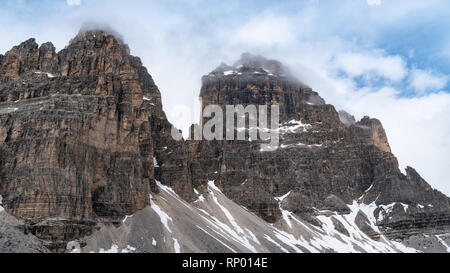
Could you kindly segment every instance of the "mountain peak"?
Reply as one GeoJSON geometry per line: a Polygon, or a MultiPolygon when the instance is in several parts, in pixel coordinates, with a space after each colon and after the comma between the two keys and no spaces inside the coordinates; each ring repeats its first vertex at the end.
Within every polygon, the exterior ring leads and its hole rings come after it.
{"type": "Polygon", "coordinates": [[[17,55],[26,54],[29,52],[35,51],[37,50],[39,46],[36,41],[35,38],[31,38],[27,40],[14,47],[6,53],[7,57],[9,55],[17,55]]]}
{"type": "Polygon", "coordinates": [[[123,43],[124,40],[122,35],[117,31],[107,24],[103,24],[94,22],[87,22],[82,25],[82,26],[77,36],[84,37],[94,36],[97,37],[102,37],[113,36],[119,43],[123,43]]]}
{"type": "Polygon", "coordinates": [[[265,58],[265,57],[258,55],[254,55],[250,53],[243,53],[238,61],[237,61],[232,65],[222,63],[214,70],[207,77],[218,77],[223,76],[227,77],[236,76],[271,77],[280,77],[288,79],[292,81],[300,83],[300,81],[293,76],[288,67],[287,67],[279,61],[265,58]]]}
{"type": "Polygon", "coordinates": [[[129,47],[123,42],[122,36],[116,32],[108,30],[102,29],[90,29],[82,28],[77,35],[77,36],[72,39],[69,44],[69,47],[78,44],[84,44],[88,47],[92,46],[98,48],[105,46],[112,45],[116,45],[123,46],[127,48],[129,47]]]}
{"type": "MultiPolygon", "coordinates": [[[[201,92],[202,106],[217,105],[226,109],[230,105],[279,106],[279,128],[272,123],[274,111],[266,111],[269,131],[261,122],[262,113],[258,113],[258,123],[255,127],[244,112],[244,125],[233,126],[236,133],[244,132],[244,140],[174,140],[173,129],[163,110],[160,91],[138,57],[131,56],[119,35],[107,29],[90,26],[83,28],[66,48],[56,54],[51,42],[38,46],[33,38],[14,48],[5,56],[0,55],[0,211],[0,224],[6,213],[25,221],[8,224],[15,233],[0,244],[12,250],[10,241],[17,242],[18,230],[34,235],[48,249],[56,252],[73,251],[73,244],[86,246],[79,252],[102,251],[114,244],[111,249],[144,252],[174,251],[178,252],[207,251],[266,252],[403,251],[407,244],[424,245],[419,237],[447,234],[450,227],[450,205],[448,197],[432,189],[415,169],[407,168],[405,176],[399,171],[397,159],[391,152],[385,132],[379,120],[367,117],[358,122],[347,112],[339,112],[321,98],[318,93],[300,83],[281,62],[245,52],[233,65],[222,64],[205,78],[201,92]],[[266,140],[261,131],[270,132],[273,149],[263,149],[266,140]],[[221,235],[221,242],[210,236],[209,231],[221,235]],[[159,215],[169,221],[153,221],[159,215]],[[112,237],[111,228],[119,232],[117,237],[112,237]],[[219,221],[224,225],[210,225],[219,221]]],[[[203,117],[201,124],[206,124],[208,117],[203,117]]],[[[439,248],[424,249],[431,252],[439,248]]]]}
{"type": "Polygon", "coordinates": [[[254,55],[250,53],[243,53],[238,61],[233,66],[237,67],[241,66],[256,70],[261,69],[271,74],[275,75],[290,76],[291,74],[288,68],[280,62],[276,60],[271,60],[259,55],[254,55]]]}

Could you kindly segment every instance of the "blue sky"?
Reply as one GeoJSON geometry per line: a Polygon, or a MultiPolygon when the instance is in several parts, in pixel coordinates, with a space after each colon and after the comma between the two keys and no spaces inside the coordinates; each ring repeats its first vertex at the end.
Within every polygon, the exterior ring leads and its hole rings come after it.
{"type": "Polygon", "coordinates": [[[161,90],[164,106],[170,120],[185,131],[189,124],[197,119],[196,98],[200,89],[200,77],[213,69],[221,62],[233,63],[242,52],[251,52],[280,60],[289,65],[297,77],[320,93],[328,102],[361,118],[365,115],[379,118],[383,122],[394,152],[399,159],[400,167],[413,166],[435,187],[450,195],[450,182],[446,173],[450,159],[450,18],[450,2],[446,0],[413,1],[397,0],[341,0],[337,1],[311,0],[274,1],[264,0],[247,1],[229,0],[154,1],[142,0],[127,1],[109,0],[0,0],[0,53],[3,54],[13,46],[30,37],[35,37],[39,43],[51,41],[61,50],[85,23],[107,25],[122,35],[134,55],[140,56],[161,90]]]}

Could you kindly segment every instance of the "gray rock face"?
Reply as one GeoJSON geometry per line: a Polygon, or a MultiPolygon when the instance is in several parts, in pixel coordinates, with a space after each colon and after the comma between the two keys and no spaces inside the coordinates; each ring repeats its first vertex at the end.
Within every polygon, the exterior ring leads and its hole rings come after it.
{"type": "Polygon", "coordinates": [[[253,251],[324,252],[331,251],[324,240],[340,240],[343,245],[333,251],[408,251],[388,239],[408,240],[424,234],[447,234],[450,222],[449,198],[429,186],[414,169],[408,167],[406,176],[401,173],[380,121],[366,117],[357,123],[350,115],[339,113],[315,92],[295,78],[280,62],[246,54],[232,66],[222,65],[204,78],[201,93],[204,105],[280,105],[281,123],[281,146],[275,151],[261,151],[261,141],[174,141],[171,136],[171,125],[162,109],[161,94],[139,59],[130,55],[128,46],[105,31],[83,31],[64,49],[57,53],[50,42],[39,47],[32,38],[0,57],[0,193],[5,211],[16,218],[19,229],[7,229],[30,234],[40,239],[45,247],[18,248],[24,251],[47,250],[66,252],[68,242],[79,241],[92,251],[113,248],[111,239],[97,229],[115,231],[114,240],[133,232],[131,247],[146,252],[150,249],[161,252],[176,250],[173,239],[186,251],[253,251]],[[183,217],[191,213],[180,225],[178,238],[151,233],[154,239],[171,241],[170,246],[152,249],[153,241],[144,230],[155,225],[158,210],[147,208],[153,202],[163,204],[160,194],[190,208],[190,212],[164,203],[167,211],[173,210],[173,217],[183,217]],[[220,227],[214,215],[202,216],[202,210],[228,217],[214,199],[218,193],[230,208],[239,209],[239,229],[231,219],[227,220],[234,232],[224,232],[217,228],[221,238],[195,228],[203,220],[203,230],[212,223],[220,227]],[[216,210],[192,208],[203,194],[215,202],[216,210]],[[137,229],[127,230],[122,219],[135,214],[137,229]],[[176,198],[160,192],[165,186],[173,189],[176,198]],[[267,222],[277,224],[281,230],[273,231],[267,222]],[[210,236],[209,242],[201,243],[200,236],[210,236]],[[256,244],[250,247],[246,242],[251,238],[256,244]],[[256,233],[260,230],[256,243],[251,235],[256,233]],[[144,247],[138,249],[139,237],[144,247]],[[380,248],[375,240],[384,244],[380,248]],[[227,240],[235,242],[221,244],[227,240]]]}
{"type": "Polygon", "coordinates": [[[442,234],[437,233],[435,234],[423,234],[413,235],[404,240],[404,244],[410,247],[412,247],[426,253],[450,253],[450,234],[446,233],[442,234]]]}
{"type": "MultiPolygon", "coordinates": [[[[332,105],[327,105],[317,94],[297,80],[267,71],[267,63],[278,63],[256,57],[256,62],[248,62],[249,55],[244,55],[239,67],[222,65],[210,74],[204,77],[201,95],[204,107],[210,104],[227,105],[250,105],[280,104],[281,123],[281,144],[278,150],[271,152],[260,151],[260,141],[230,141],[217,143],[223,149],[213,152],[207,149],[202,149],[205,158],[211,158],[210,162],[215,162],[217,175],[217,183],[231,199],[248,208],[268,221],[274,222],[282,216],[275,198],[289,193],[283,205],[285,209],[314,222],[315,209],[337,211],[345,214],[347,210],[346,206],[357,200],[370,204],[374,202],[381,209],[376,223],[390,236],[401,238],[428,230],[447,230],[449,226],[448,218],[450,214],[449,198],[429,186],[412,168],[408,168],[406,177],[400,172],[397,160],[391,151],[383,126],[379,120],[365,117],[357,123],[352,116],[344,112],[338,113],[332,105]],[[383,207],[402,207],[401,202],[407,209],[383,209],[383,207]],[[312,103],[310,97],[315,97],[319,103],[312,103]],[[259,72],[255,64],[260,65],[260,70],[266,72],[259,72]],[[219,157],[219,161],[212,161],[213,157],[219,157]],[[222,71],[233,69],[230,73],[222,71]]],[[[361,224],[366,222],[360,219],[361,224]]],[[[201,143],[202,147],[208,146],[201,143]]]]}
{"type": "MultiPolygon", "coordinates": [[[[160,157],[154,147],[154,141],[158,147],[168,146],[167,153],[178,150],[179,144],[166,144],[171,127],[162,111],[161,96],[151,77],[138,58],[129,55],[129,48],[104,31],[81,32],[63,51],[55,54],[53,45],[47,43],[40,47],[31,39],[12,49],[2,59],[0,73],[0,192],[3,196],[3,206],[7,212],[25,220],[25,230],[51,243],[50,248],[56,251],[64,249],[67,241],[89,235],[97,223],[119,224],[121,218],[146,207],[151,189],[155,189],[153,160],[154,156],[160,157]]],[[[177,159],[167,156],[161,158],[161,169],[168,170],[159,178],[165,182],[171,177],[169,184],[182,187],[190,186],[185,176],[186,168],[178,169],[177,162],[186,149],[181,149],[173,154],[177,159]]]]}
{"type": "Polygon", "coordinates": [[[348,112],[342,110],[340,111],[339,112],[339,117],[342,123],[347,127],[351,127],[351,126],[356,124],[356,122],[355,117],[349,114],[348,112]]]}
{"type": "Polygon", "coordinates": [[[285,217],[272,225],[263,220],[243,207],[230,200],[215,186],[214,182],[209,182],[205,193],[197,195],[198,199],[191,203],[187,203],[169,188],[160,184],[160,194],[151,197],[151,206],[131,216],[125,218],[122,225],[116,228],[111,226],[103,227],[92,235],[85,238],[80,242],[75,242],[70,245],[86,245],[80,249],[71,250],[77,252],[106,252],[175,253],[180,252],[193,253],[250,253],[257,252],[261,253],[316,252],[414,252],[415,249],[406,247],[400,243],[383,238],[379,241],[372,239],[356,226],[350,216],[347,222],[344,217],[338,215],[328,216],[320,216],[319,221],[323,224],[323,228],[312,225],[293,214],[284,212],[285,217]]]}
{"type": "Polygon", "coordinates": [[[443,252],[450,251],[448,247],[449,236],[445,234],[413,236],[403,242],[388,239],[382,234],[370,216],[375,207],[355,203],[348,207],[348,213],[342,215],[329,211],[321,211],[316,220],[320,225],[314,225],[287,210],[283,210],[283,217],[273,224],[268,223],[246,209],[226,197],[211,180],[206,186],[206,193],[196,193],[196,201],[188,203],[168,187],[158,183],[160,194],[151,196],[151,205],[145,209],[123,219],[121,227],[103,226],[93,234],[77,242],[70,242],[70,246],[85,246],[80,248],[70,249],[74,252],[112,252],[127,253],[131,252],[148,253],[231,253],[235,252],[284,253],[295,252],[299,253],[334,252],[385,252],[389,253],[404,252],[443,252]]]}
{"type": "Polygon", "coordinates": [[[0,211],[0,253],[48,253],[51,251],[47,248],[46,248],[44,243],[36,237],[30,234],[25,234],[23,228],[23,222],[8,214],[4,211],[0,211]]]}

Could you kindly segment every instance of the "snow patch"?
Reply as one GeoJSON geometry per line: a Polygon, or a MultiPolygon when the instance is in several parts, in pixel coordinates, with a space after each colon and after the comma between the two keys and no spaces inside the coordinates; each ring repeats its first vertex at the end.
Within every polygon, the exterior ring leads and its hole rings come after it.
{"type": "Polygon", "coordinates": [[[241,234],[245,234],[242,228],[238,225],[236,221],[230,212],[221,204],[220,203],[215,195],[212,192],[212,197],[215,202],[224,214],[228,220],[233,226],[237,232],[241,234]]]}
{"type": "Polygon", "coordinates": [[[205,197],[204,199],[203,195],[199,195],[197,200],[194,201],[194,203],[203,202],[205,201],[205,197]]]}
{"type": "Polygon", "coordinates": [[[0,212],[1,212],[5,209],[1,206],[2,204],[2,202],[3,198],[1,194],[0,197],[0,212]]]}
{"type": "Polygon", "coordinates": [[[130,216],[125,216],[124,221],[123,219],[122,223],[125,223],[129,217],[130,218],[134,216],[132,215],[130,216]]]}
{"type": "Polygon", "coordinates": [[[174,247],[175,253],[181,253],[180,248],[180,246],[177,239],[173,238],[174,243],[174,247]]]}
{"type": "Polygon", "coordinates": [[[436,237],[439,241],[446,249],[447,252],[450,253],[450,246],[445,242],[446,241],[439,236],[444,236],[442,235],[436,235],[436,237]]]}
{"type": "Polygon", "coordinates": [[[286,223],[288,224],[289,228],[292,228],[292,224],[290,220],[291,214],[292,213],[281,208],[281,207],[280,205],[280,209],[282,213],[282,216],[286,223]]]}
{"type": "Polygon", "coordinates": [[[119,249],[117,245],[115,244],[113,244],[110,249],[104,250],[106,249],[101,248],[99,249],[99,253],[119,253],[119,249]]]}
{"type": "Polygon", "coordinates": [[[122,253],[132,253],[136,251],[137,249],[134,247],[128,245],[127,247],[122,250],[122,253]]]}
{"type": "Polygon", "coordinates": [[[259,242],[254,234],[247,229],[247,232],[238,224],[236,220],[230,212],[224,205],[220,203],[217,197],[214,192],[215,191],[220,194],[222,192],[215,186],[214,181],[209,181],[208,185],[210,190],[210,195],[215,204],[221,210],[227,221],[230,225],[227,224],[219,220],[218,218],[208,214],[212,221],[205,217],[203,219],[220,231],[220,232],[224,238],[229,238],[237,242],[254,253],[258,252],[256,248],[251,244],[248,238],[259,244],[259,242]]]}
{"type": "MultiPolygon", "coordinates": [[[[298,143],[296,144],[295,145],[295,146],[306,147],[308,148],[321,147],[324,145],[322,144],[313,144],[309,145],[302,143],[298,143]]],[[[280,147],[284,149],[285,148],[293,147],[293,143],[292,145],[284,145],[283,143],[280,147]]]]}
{"type": "Polygon", "coordinates": [[[203,202],[205,201],[205,199],[202,193],[201,195],[198,190],[194,189],[194,193],[197,195],[198,199],[194,201],[194,203],[203,202]]]}
{"type": "Polygon", "coordinates": [[[373,188],[374,184],[373,184],[364,192],[367,193],[373,188]]]}
{"type": "Polygon", "coordinates": [[[271,152],[275,151],[280,147],[276,146],[265,145],[264,148],[262,144],[261,147],[260,152],[271,152]]]}
{"type": "Polygon", "coordinates": [[[161,222],[167,230],[171,233],[172,233],[172,231],[168,224],[170,220],[170,222],[172,222],[172,218],[159,207],[153,200],[153,198],[151,194],[150,195],[150,203],[151,207],[159,216],[161,220],[161,222]]]}
{"type": "Polygon", "coordinates": [[[160,181],[156,180],[155,181],[156,185],[161,189],[167,192],[177,196],[177,195],[173,189],[167,186],[163,185],[160,181]]]}
{"type": "Polygon", "coordinates": [[[381,212],[380,213],[378,219],[378,221],[381,221],[387,217],[391,213],[393,209],[396,204],[400,204],[403,207],[405,214],[409,208],[409,205],[402,203],[392,203],[388,205],[382,205],[378,206],[383,210],[383,216],[381,212]]]}
{"type": "Polygon", "coordinates": [[[360,252],[359,248],[369,253],[376,252],[417,252],[415,249],[409,248],[398,242],[388,240],[385,236],[381,235],[378,241],[372,239],[363,232],[356,224],[355,220],[359,212],[365,213],[370,226],[375,232],[380,233],[374,213],[377,208],[381,208],[386,213],[390,213],[395,203],[387,206],[377,206],[374,202],[369,205],[355,201],[350,205],[348,205],[351,211],[350,214],[345,215],[341,215],[334,213],[330,216],[321,215],[316,218],[322,222],[324,231],[327,235],[322,237],[325,246],[331,246],[336,250],[340,252],[360,252]],[[337,231],[331,219],[332,216],[342,224],[349,234],[343,234],[337,231]],[[355,248],[357,245],[358,249],[355,248]]]}
{"type": "Polygon", "coordinates": [[[399,203],[403,206],[405,213],[406,213],[409,207],[409,205],[401,203],[399,203]]]}
{"type": "Polygon", "coordinates": [[[50,73],[44,72],[36,71],[35,74],[39,74],[39,75],[43,74],[47,75],[48,78],[55,78],[56,76],[50,73]]]}
{"type": "Polygon", "coordinates": [[[20,109],[16,107],[8,107],[4,109],[0,109],[0,114],[7,114],[15,112],[20,109]]]}
{"type": "Polygon", "coordinates": [[[245,228],[245,229],[247,233],[248,234],[250,235],[252,240],[256,243],[260,245],[260,242],[259,241],[252,231],[251,231],[247,228],[245,228]]]}
{"type": "Polygon", "coordinates": [[[304,124],[299,120],[292,120],[290,121],[285,123],[278,129],[282,132],[285,133],[289,132],[291,133],[302,132],[306,132],[313,127],[312,126],[311,124],[304,124]]]}
{"type": "Polygon", "coordinates": [[[227,70],[229,71],[224,71],[224,75],[227,76],[235,74],[237,74],[237,72],[232,70],[227,70]]]}
{"type": "Polygon", "coordinates": [[[291,191],[290,191],[284,195],[283,196],[274,198],[276,200],[280,202],[287,198],[291,193],[291,191]]]}
{"type": "MultiPolygon", "coordinates": [[[[108,253],[119,253],[119,248],[117,244],[113,244],[110,249],[104,250],[106,249],[101,248],[99,249],[99,253],[103,253],[101,254],[108,253]]],[[[137,250],[136,248],[129,245],[126,246],[126,247],[122,249],[121,253],[131,253],[136,251],[137,250]]]]}
{"type": "Polygon", "coordinates": [[[220,189],[216,186],[215,185],[215,181],[209,181],[208,184],[209,187],[214,190],[218,192],[222,193],[220,189]]]}
{"type": "Polygon", "coordinates": [[[290,247],[297,253],[303,253],[303,252],[299,247],[298,249],[297,244],[299,244],[299,242],[293,235],[283,231],[279,230],[275,230],[275,237],[282,242],[290,247]]]}

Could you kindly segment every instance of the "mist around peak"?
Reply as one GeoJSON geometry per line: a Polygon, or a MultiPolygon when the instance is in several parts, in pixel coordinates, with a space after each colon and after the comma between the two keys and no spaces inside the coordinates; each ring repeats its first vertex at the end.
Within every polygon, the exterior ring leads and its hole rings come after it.
{"type": "Polygon", "coordinates": [[[254,75],[261,75],[277,77],[282,77],[294,82],[304,85],[299,79],[295,77],[288,67],[279,61],[270,59],[260,55],[256,55],[246,52],[240,55],[240,57],[233,65],[229,65],[225,63],[221,63],[218,67],[209,74],[209,76],[214,76],[247,75],[245,76],[254,75]]]}
{"type": "Polygon", "coordinates": [[[125,44],[124,41],[123,35],[121,34],[113,28],[108,24],[107,23],[95,22],[85,22],[81,27],[78,33],[75,38],[72,39],[69,44],[70,44],[80,39],[84,39],[88,36],[98,37],[96,36],[106,36],[110,35],[114,37],[117,41],[117,42],[121,44],[125,44]]]}

